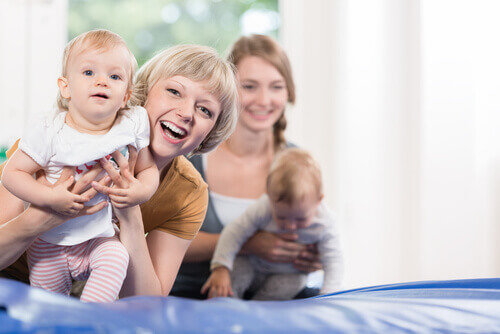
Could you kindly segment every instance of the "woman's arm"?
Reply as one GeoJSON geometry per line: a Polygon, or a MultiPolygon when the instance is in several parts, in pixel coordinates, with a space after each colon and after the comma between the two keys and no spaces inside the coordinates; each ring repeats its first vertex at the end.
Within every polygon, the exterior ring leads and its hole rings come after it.
{"type": "Polygon", "coordinates": [[[306,272],[313,272],[322,268],[316,245],[305,245],[295,242],[297,235],[293,233],[277,235],[273,233],[264,231],[258,231],[245,243],[242,249],[242,253],[250,253],[271,262],[293,262],[296,269],[306,272]]]}
{"type": "Polygon", "coordinates": [[[148,233],[147,239],[144,236],[144,229],[140,207],[135,207],[115,210],[117,217],[120,222],[120,240],[127,249],[130,255],[128,272],[120,293],[121,297],[140,295],[160,295],[167,296],[170,292],[185,253],[192,240],[183,239],[159,230],[154,230],[148,233]]]}
{"type": "Polygon", "coordinates": [[[202,262],[211,260],[217,243],[220,236],[220,234],[214,233],[210,233],[200,231],[197,235],[192,241],[184,257],[183,262],[202,262]]]}
{"type": "Polygon", "coordinates": [[[159,184],[159,172],[152,155],[148,147],[146,147],[138,152],[137,156],[137,160],[134,172],[137,179],[144,186],[145,192],[144,197],[141,202],[142,203],[150,199],[152,195],[156,192],[159,184]]]}
{"type": "Polygon", "coordinates": [[[126,277],[120,293],[120,297],[126,297],[140,294],[147,295],[159,295],[161,292],[161,286],[160,281],[154,269],[145,235],[141,212],[139,206],[135,206],[129,208],[119,209],[115,209],[115,213],[120,224],[120,240],[127,250],[129,254],[129,265],[126,277]]]}
{"type": "MultiPolygon", "coordinates": [[[[243,246],[239,254],[252,254],[271,262],[293,262],[296,269],[306,272],[313,272],[322,269],[322,267],[317,249],[315,245],[310,245],[306,246],[292,241],[296,239],[296,234],[284,235],[277,235],[273,233],[264,231],[257,231],[243,246]]],[[[208,261],[212,259],[220,234],[204,232],[200,231],[189,247],[184,257],[183,261],[188,263],[208,261]]]]}
{"type": "Polygon", "coordinates": [[[23,212],[24,209],[22,201],[13,195],[0,183],[0,207],[1,211],[0,220],[2,224],[0,227],[0,269],[3,269],[15,262],[31,244],[36,237],[53,227],[58,225],[58,217],[38,208],[32,207],[23,212]]]}
{"type": "MultiPolygon", "coordinates": [[[[0,183],[0,269],[3,269],[16,261],[39,235],[63,223],[68,218],[57,214],[49,209],[43,209],[32,205],[24,212],[23,202],[12,194],[0,183]]],[[[96,192],[92,189],[85,190],[91,179],[94,179],[101,170],[97,167],[95,171],[90,171],[74,184],[72,191],[77,194],[83,192],[87,197],[92,198],[96,192]]],[[[80,214],[92,214],[100,210],[106,206],[107,202],[102,202],[94,206],[85,208],[80,214]]],[[[67,180],[73,172],[73,168],[65,168],[58,182],[63,182],[67,180]]]]}

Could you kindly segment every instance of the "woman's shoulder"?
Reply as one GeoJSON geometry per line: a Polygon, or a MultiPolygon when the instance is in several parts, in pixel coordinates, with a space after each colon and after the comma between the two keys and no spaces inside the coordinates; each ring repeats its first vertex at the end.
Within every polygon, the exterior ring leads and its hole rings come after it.
{"type": "Polygon", "coordinates": [[[208,203],[208,187],[199,174],[189,161],[185,156],[179,156],[174,159],[168,172],[163,179],[157,191],[150,200],[142,204],[141,207],[145,230],[147,232],[157,228],[185,239],[191,239],[195,236],[203,221],[208,203]]]}
{"type": "Polygon", "coordinates": [[[196,188],[207,187],[207,186],[200,173],[190,160],[183,156],[180,156],[175,158],[172,164],[172,171],[174,175],[172,175],[172,179],[176,179],[180,181],[184,181],[191,184],[196,188]]]}

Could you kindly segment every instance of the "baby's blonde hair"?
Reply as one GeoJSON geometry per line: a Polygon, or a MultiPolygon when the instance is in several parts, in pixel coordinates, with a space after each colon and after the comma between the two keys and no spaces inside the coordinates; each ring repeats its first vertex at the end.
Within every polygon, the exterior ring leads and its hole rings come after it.
{"type": "Polygon", "coordinates": [[[287,148],[278,153],[271,166],[267,181],[267,191],[272,201],[294,204],[310,196],[318,196],[318,200],[322,196],[323,192],[321,172],[319,165],[310,154],[305,150],[297,148],[287,148]]]}
{"type": "MultiPolygon", "coordinates": [[[[66,46],[63,53],[61,77],[67,77],[67,70],[68,64],[75,50],[79,48],[83,51],[86,50],[106,50],[118,46],[124,46],[130,55],[128,86],[127,90],[132,90],[133,86],[134,75],[137,68],[137,62],[134,56],[126,44],[122,37],[117,34],[105,29],[96,29],[80,34],[69,42],[66,46]]],[[[61,96],[59,91],[57,98],[57,104],[60,110],[68,110],[68,104],[69,100],[61,96]]]]}
{"type": "Polygon", "coordinates": [[[156,55],[142,66],[136,75],[135,86],[131,99],[131,104],[143,106],[146,104],[149,91],[160,79],[172,77],[178,75],[197,82],[205,82],[205,88],[217,97],[221,105],[221,111],[212,130],[197,148],[190,155],[205,153],[213,149],[230,135],[234,129],[238,115],[238,95],[234,68],[232,64],[221,58],[213,48],[197,45],[179,45],[167,49],[156,55]]]}

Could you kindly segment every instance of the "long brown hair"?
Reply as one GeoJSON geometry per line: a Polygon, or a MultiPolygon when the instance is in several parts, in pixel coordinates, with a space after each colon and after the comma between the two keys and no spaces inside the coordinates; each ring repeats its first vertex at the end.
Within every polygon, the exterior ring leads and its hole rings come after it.
{"type": "MultiPolygon", "coordinates": [[[[253,35],[240,37],[233,45],[227,59],[237,67],[239,62],[245,57],[250,56],[256,56],[261,58],[268,62],[276,68],[285,80],[288,94],[288,102],[292,104],[295,103],[295,86],[289,60],[285,52],[277,42],[269,36],[255,34],[253,35]]],[[[286,140],[284,134],[287,124],[285,113],[284,111],[273,127],[274,141],[274,147],[276,151],[280,150],[286,146],[286,140]]]]}

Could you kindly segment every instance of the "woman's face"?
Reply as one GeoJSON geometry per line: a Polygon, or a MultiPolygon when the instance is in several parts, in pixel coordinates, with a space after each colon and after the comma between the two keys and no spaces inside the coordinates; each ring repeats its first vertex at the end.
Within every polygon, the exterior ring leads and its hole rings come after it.
{"type": "Polygon", "coordinates": [[[283,112],[288,99],[288,92],[285,80],[278,70],[271,64],[260,57],[252,56],[247,56],[240,61],[237,66],[237,70],[239,79],[239,92],[242,109],[238,122],[241,125],[253,131],[271,130],[273,126],[280,117],[283,112]]]}
{"type": "Polygon", "coordinates": [[[145,107],[149,116],[151,133],[150,138],[150,149],[159,168],[163,167],[175,157],[189,153],[198,147],[212,129],[221,111],[221,106],[218,97],[209,92],[205,87],[205,82],[196,82],[182,76],[175,76],[161,79],[150,88],[145,107]]]}

